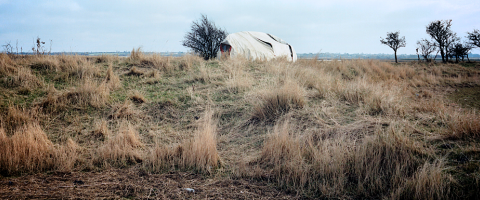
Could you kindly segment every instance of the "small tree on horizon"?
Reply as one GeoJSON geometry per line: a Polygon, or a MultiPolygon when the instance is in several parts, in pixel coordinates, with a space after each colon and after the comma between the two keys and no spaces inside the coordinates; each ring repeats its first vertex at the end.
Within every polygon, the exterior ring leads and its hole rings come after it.
{"type": "Polygon", "coordinates": [[[395,58],[395,62],[398,63],[397,60],[397,52],[398,48],[407,46],[406,45],[405,38],[404,36],[400,38],[399,33],[399,31],[395,32],[387,32],[387,37],[384,39],[381,38],[380,42],[388,46],[394,50],[395,58]]]}
{"type": "Polygon", "coordinates": [[[458,41],[458,42],[453,43],[449,48],[448,56],[452,58],[455,58],[455,62],[457,62],[458,63],[461,57],[462,61],[463,61],[465,56],[466,56],[468,61],[469,61],[468,55],[471,50],[473,47],[471,44],[466,42],[462,43],[458,41]]]}
{"type": "Polygon", "coordinates": [[[191,31],[186,33],[185,38],[182,42],[182,45],[191,49],[196,53],[203,57],[206,60],[213,58],[215,58],[220,47],[220,43],[225,39],[228,33],[226,31],[216,27],[212,21],[209,21],[206,15],[202,15],[200,21],[194,21],[191,27],[191,31]]]}
{"type": "Polygon", "coordinates": [[[466,36],[469,41],[468,43],[474,46],[476,46],[476,48],[480,48],[480,31],[478,29],[474,29],[474,31],[472,32],[467,32],[468,35],[466,36]]]}
{"type": "Polygon", "coordinates": [[[435,46],[434,42],[430,41],[426,39],[422,39],[419,41],[417,41],[417,51],[419,48],[420,52],[420,53],[425,60],[426,62],[430,62],[432,59],[430,55],[437,50],[436,46],[435,46]]]}
{"type": "Polygon", "coordinates": [[[456,34],[450,29],[452,24],[451,23],[452,20],[436,20],[438,21],[434,21],[427,25],[426,30],[427,34],[431,36],[431,37],[435,42],[436,48],[437,46],[439,50],[442,58],[442,60],[444,63],[448,62],[449,53],[449,49],[451,46],[451,44],[458,42],[459,39],[456,34]]]}

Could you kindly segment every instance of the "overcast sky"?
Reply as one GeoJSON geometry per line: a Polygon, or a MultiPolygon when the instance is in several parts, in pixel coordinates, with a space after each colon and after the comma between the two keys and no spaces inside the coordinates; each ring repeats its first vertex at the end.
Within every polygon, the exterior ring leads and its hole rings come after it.
{"type": "MultiPolygon", "coordinates": [[[[392,54],[393,50],[379,42],[380,37],[386,37],[387,32],[400,31],[400,35],[406,38],[407,46],[398,50],[398,54],[415,54],[416,42],[422,38],[428,38],[424,28],[428,23],[435,20],[452,19],[452,30],[464,39],[466,32],[480,29],[480,0],[443,0],[439,1],[423,0],[404,0],[400,1],[370,0],[365,1],[349,0],[325,1],[321,0],[273,1],[230,1],[226,0],[194,1],[170,0],[166,1],[148,0],[54,0],[50,1],[32,0],[0,0],[0,44],[4,45],[8,42],[15,46],[17,39],[19,50],[22,46],[24,51],[30,51],[37,36],[46,42],[47,49],[51,46],[53,52],[114,51],[129,51],[133,48],[142,47],[144,51],[165,52],[189,51],[180,44],[185,34],[190,28],[193,21],[198,20],[203,13],[218,26],[232,33],[242,31],[257,31],[269,33],[278,36],[293,46],[298,53],[316,53],[320,52],[343,53],[385,53],[392,54]]],[[[478,48],[472,53],[480,53],[478,48]]]]}

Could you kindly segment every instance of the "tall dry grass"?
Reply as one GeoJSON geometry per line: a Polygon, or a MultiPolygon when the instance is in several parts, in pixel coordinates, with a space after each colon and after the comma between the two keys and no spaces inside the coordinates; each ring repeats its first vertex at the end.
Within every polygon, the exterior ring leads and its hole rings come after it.
{"type": "Polygon", "coordinates": [[[394,199],[451,199],[450,193],[451,195],[450,185],[453,181],[452,177],[444,172],[447,168],[446,165],[445,160],[441,159],[437,159],[431,163],[426,161],[416,172],[414,176],[409,179],[405,182],[404,186],[400,187],[394,192],[392,194],[391,198],[394,199]]]}
{"type": "Polygon", "coordinates": [[[226,78],[225,83],[227,90],[233,93],[243,92],[248,89],[252,86],[254,81],[250,74],[247,71],[248,62],[245,58],[239,57],[228,59],[219,63],[226,72],[228,77],[226,78]]]}
{"type": "Polygon", "coordinates": [[[79,157],[78,151],[78,147],[73,140],[69,139],[66,145],[56,145],[52,143],[38,122],[34,117],[34,113],[30,113],[26,111],[11,107],[8,112],[6,117],[0,120],[0,173],[4,175],[12,175],[20,173],[27,173],[38,172],[46,170],[50,170],[71,171],[74,167],[79,157]]]}
{"type": "Polygon", "coordinates": [[[107,102],[109,98],[110,94],[110,90],[106,83],[104,82],[99,83],[92,79],[84,79],[78,86],[69,88],[69,89],[62,91],[57,90],[54,86],[49,86],[47,90],[47,96],[40,102],[36,104],[40,106],[51,112],[56,112],[56,111],[65,109],[69,107],[84,108],[87,106],[91,106],[97,108],[104,106],[107,102]]]}
{"type": "Polygon", "coordinates": [[[184,167],[189,168],[194,168],[201,171],[208,172],[212,172],[212,170],[220,166],[220,158],[218,154],[217,147],[216,137],[217,133],[215,122],[213,118],[213,114],[214,114],[212,110],[207,110],[203,117],[203,121],[200,126],[197,130],[192,141],[189,141],[184,144],[184,150],[182,158],[182,163],[184,167]]]}
{"type": "Polygon", "coordinates": [[[109,63],[115,60],[118,60],[118,56],[115,56],[103,54],[99,56],[94,59],[95,63],[109,63]]]}
{"type": "Polygon", "coordinates": [[[0,166],[2,174],[15,174],[21,172],[34,172],[52,169],[54,165],[53,155],[55,150],[52,142],[50,141],[45,133],[38,124],[32,123],[28,123],[16,129],[11,137],[7,136],[3,128],[0,128],[0,161],[1,165],[0,166]]]}
{"type": "Polygon", "coordinates": [[[320,133],[311,133],[306,135],[293,131],[298,129],[290,126],[288,121],[276,125],[274,130],[265,141],[259,159],[255,162],[260,168],[266,170],[253,176],[269,177],[276,181],[280,186],[297,190],[305,194],[324,198],[343,197],[347,194],[353,194],[358,198],[385,198],[398,193],[397,188],[403,188],[415,191],[418,197],[436,197],[447,198],[449,183],[448,177],[442,172],[444,164],[431,165],[426,161],[421,159],[422,147],[408,138],[408,132],[400,127],[393,127],[387,130],[377,129],[376,134],[368,136],[361,140],[353,139],[346,134],[338,132],[333,138],[326,138],[320,133]],[[421,196],[424,192],[428,192],[426,196],[421,196]],[[424,163],[424,168],[418,168],[424,163]],[[432,191],[427,191],[427,188],[432,188],[432,191]],[[413,190],[411,184],[415,184],[413,190]]]}
{"type": "Polygon", "coordinates": [[[108,86],[110,90],[115,90],[122,87],[121,82],[119,77],[113,70],[112,63],[109,63],[108,66],[107,72],[106,74],[105,81],[108,86]]]}
{"type": "Polygon", "coordinates": [[[54,157],[54,169],[58,171],[65,172],[69,172],[74,171],[77,164],[82,156],[81,153],[82,147],[81,147],[74,141],[70,138],[68,138],[64,145],[58,145],[60,144],[55,145],[55,149],[53,157],[54,157]]]}
{"type": "Polygon", "coordinates": [[[138,133],[135,129],[132,124],[127,121],[122,121],[119,128],[118,132],[114,135],[107,138],[103,145],[98,148],[97,153],[98,157],[96,159],[95,163],[105,166],[115,166],[124,167],[132,164],[139,163],[143,161],[141,148],[145,145],[142,142],[138,133]]]}
{"type": "Polygon", "coordinates": [[[61,69],[59,67],[60,63],[59,59],[53,56],[43,55],[38,55],[30,57],[28,59],[29,63],[30,61],[29,66],[33,69],[38,70],[44,73],[53,72],[57,72],[61,69]]]}
{"type": "Polygon", "coordinates": [[[21,87],[30,90],[35,88],[40,87],[44,84],[42,79],[33,74],[31,69],[20,65],[16,64],[16,61],[14,61],[7,55],[1,52],[0,57],[0,84],[7,87],[11,88],[16,87],[21,87]]]}
{"type": "Polygon", "coordinates": [[[0,53],[0,74],[1,76],[6,75],[8,75],[14,72],[15,72],[15,63],[8,55],[4,53],[0,53]]]}
{"type": "Polygon", "coordinates": [[[451,138],[480,138],[480,115],[475,111],[463,111],[447,110],[444,115],[444,119],[448,127],[447,132],[447,136],[451,138]]]}
{"type": "MultiPolygon", "coordinates": [[[[146,55],[146,54],[142,52],[141,48],[136,48],[138,49],[132,49],[132,50],[129,57],[128,56],[128,61],[131,65],[136,66],[149,67],[157,69],[165,73],[170,74],[174,71],[179,69],[179,66],[172,63],[173,58],[172,58],[168,56],[163,56],[159,54],[155,54],[157,53],[146,55]]],[[[190,64],[192,59],[183,58],[187,60],[181,65],[182,67],[180,68],[187,70],[190,64]]]]}
{"type": "Polygon", "coordinates": [[[203,58],[200,57],[192,54],[188,54],[181,57],[178,65],[179,70],[184,71],[189,71],[191,70],[196,66],[200,65],[200,63],[204,62],[203,58]]]}
{"type": "Polygon", "coordinates": [[[94,125],[95,128],[94,129],[92,132],[92,134],[95,138],[99,138],[103,141],[106,139],[111,136],[111,132],[108,127],[108,123],[105,119],[101,119],[103,120],[96,121],[94,125]]]}
{"type": "Polygon", "coordinates": [[[218,173],[220,177],[229,176],[230,169],[236,169],[234,159],[254,158],[251,166],[245,166],[241,175],[271,181],[286,189],[311,198],[340,198],[377,199],[381,198],[443,199],[455,192],[448,189],[455,180],[444,170],[451,164],[439,156],[428,138],[432,136],[444,139],[470,140],[478,138],[478,114],[468,109],[450,106],[450,100],[443,97],[443,89],[465,84],[479,84],[477,72],[449,65],[394,64],[373,60],[347,60],[327,62],[303,60],[293,63],[280,59],[268,61],[248,61],[240,58],[218,61],[204,61],[199,57],[191,55],[179,58],[144,53],[139,49],[134,49],[129,58],[86,58],[82,56],[33,56],[19,59],[0,54],[0,77],[3,81],[1,87],[10,93],[1,97],[15,103],[22,102],[25,95],[16,95],[20,87],[39,88],[43,91],[33,104],[23,103],[18,106],[2,107],[0,135],[0,172],[7,175],[51,170],[68,171],[89,168],[92,163],[101,170],[110,167],[129,167],[142,163],[142,168],[155,172],[164,172],[174,170],[190,170],[208,174],[218,173]],[[184,98],[186,89],[194,103],[184,101],[162,103],[163,94],[174,100],[184,98]],[[225,174],[216,170],[223,165],[220,155],[229,156],[225,174]],[[50,112],[27,111],[35,106],[42,107],[50,112]],[[169,92],[164,94],[154,92],[158,88],[169,92]],[[118,76],[126,72],[134,76],[118,76]],[[216,116],[209,108],[218,110],[216,116]],[[76,135],[72,139],[63,135],[76,135]],[[198,115],[206,110],[202,118],[198,115]],[[218,143],[217,135],[222,135],[218,143]]]}
{"type": "Polygon", "coordinates": [[[140,119],[141,112],[130,100],[126,99],[123,103],[120,102],[113,105],[112,106],[112,112],[109,116],[109,118],[114,119],[123,119],[131,121],[136,121],[139,117],[140,119]]]}
{"type": "Polygon", "coordinates": [[[217,134],[215,122],[213,118],[213,111],[207,110],[205,113],[199,126],[195,133],[194,137],[190,140],[184,141],[179,144],[167,146],[159,145],[157,144],[155,148],[150,151],[144,166],[148,169],[154,171],[160,171],[177,168],[184,169],[191,169],[205,173],[212,173],[217,168],[221,166],[221,161],[217,149],[216,133],[217,134]]]}
{"type": "Polygon", "coordinates": [[[303,88],[299,86],[299,84],[294,81],[287,81],[279,88],[272,91],[262,91],[260,95],[260,101],[254,108],[252,115],[252,119],[258,121],[264,121],[271,122],[275,121],[278,117],[289,112],[290,110],[303,108],[306,103],[304,96],[303,88]]]}
{"type": "MultiPolygon", "coordinates": [[[[447,137],[462,138],[477,137],[478,114],[471,112],[452,112],[445,101],[429,89],[448,82],[450,78],[445,75],[450,69],[444,67],[420,69],[408,64],[395,66],[380,61],[356,60],[325,62],[301,61],[295,64],[274,61],[265,64],[266,78],[259,79],[260,87],[256,86],[251,90],[266,95],[288,91],[281,85],[292,79],[300,87],[299,91],[304,91],[305,109],[314,111],[315,119],[310,119],[307,112],[302,112],[303,116],[297,116],[297,112],[278,121],[273,131],[264,142],[261,153],[255,165],[240,172],[250,176],[275,180],[280,186],[302,192],[308,196],[327,198],[365,198],[394,198],[445,199],[451,195],[449,188],[454,181],[445,171],[445,162],[436,161],[432,163],[428,157],[432,156],[432,151],[427,149],[412,136],[419,133],[426,134],[422,129],[410,128],[416,126],[407,124],[423,124],[433,118],[441,121],[429,126],[430,130],[447,131],[447,137]],[[368,120],[389,121],[387,126],[377,124],[371,128],[362,128],[365,132],[348,132],[356,123],[351,124],[352,117],[356,120],[368,120]],[[278,85],[267,91],[262,85],[278,85]],[[281,121],[286,119],[295,121],[290,125],[281,121]],[[263,169],[252,172],[252,168],[263,169]],[[298,119],[304,117],[303,121],[298,119]]],[[[258,119],[276,119],[283,114],[276,114],[266,117],[265,111],[278,109],[285,113],[286,109],[280,105],[279,95],[272,95],[272,103],[254,107],[252,115],[258,119]]],[[[474,79],[456,78],[457,83],[479,81],[474,79]]]]}
{"type": "Polygon", "coordinates": [[[73,78],[79,79],[92,78],[93,76],[100,77],[100,72],[99,68],[89,61],[88,61],[86,57],[77,55],[59,55],[57,59],[59,63],[57,69],[63,73],[58,76],[62,79],[69,80],[73,78]]]}
{"type": "Polygon", "coordinates": [[[39,78],[32,73],[31,69],[24,67],[17,67],[19,68],[14,68],[13,72],[10,73],[2,78],[0,82],[4,84],[1,84],[8,87],[22,87],[22,88],[30,90],[43,86],[44,84],[43,80],[39,78]]]}

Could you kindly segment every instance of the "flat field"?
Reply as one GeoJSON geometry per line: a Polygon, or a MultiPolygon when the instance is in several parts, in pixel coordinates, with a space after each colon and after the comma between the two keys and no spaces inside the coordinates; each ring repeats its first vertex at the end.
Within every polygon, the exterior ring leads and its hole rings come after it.
{"type": "Polygon", "coordinates": [[[129,57],[56,55],[18,56],[0,54],[0,199],[32,198],[183,199],[310,199],[318,198],[347,199],[479,199],[480,185],[480,62],[454,64],[406,62],[397,64],[375,60],[345,60],[326,62],[314,60],[299,60],[293,64],[281,59],[266,61],[250,61],[239,58],[207,61],[195,56],[169,57],[155,54],[147,55],[138,50],[129,57]]]}

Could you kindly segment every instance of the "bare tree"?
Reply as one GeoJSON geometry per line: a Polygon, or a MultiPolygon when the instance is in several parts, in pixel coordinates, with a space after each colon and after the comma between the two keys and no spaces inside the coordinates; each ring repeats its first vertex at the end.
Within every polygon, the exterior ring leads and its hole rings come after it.
{"type": "Polygon", "coordinates": [[[456,34],[450,29],[451,27],[451,21],[453,20],[438,20],[432,22],[426,26],[426,31],[428,35],[430,35],[435,42],[435,46],[437,46],[440,52],[442,59],[443,62],[448,62],[448,55],[447,53],[449,52],[448,48],[454,43],[458,41],[459,39],[456,34]]]}
{"type": "Polygon", "coordinates": [[[400,38],[399,33],[399,31],[395,32],[387,32],[387,36],[385,39],[381,39],[380,42],[388,46],[394,50],[395,57],[395,61],[397,64],[397,52],[398,48],[407,46],[406,45],[405,38],[404,36],[400,38]]]}
{"type": "Polygon", "coordinates": [[[199,54],[201,56],[206,60],[213,58],[215,58],[220,47],[220,43],[225,39],[228,33],[226,31],[216,27],[212,21],[209,21],[206,15],[202,15],[200,22],[196,21],[192,24],[191,28],[191,32],[187,33],[184,40],[182,41],[182,45],[186,47],[191,48],[194,52],[199,54]]]}
{"type": "Polygon", "coordinates": [[[477,29],[476,29],[472,32],[467,32],[468,35],[466,36],[469,41],[468,43],[477,47],[478,48],[480,48],[480,31],[477,29]]]}
{"type": "Polygon", "coordinates": [[[6,42],[6,44],[4,45],[2,45],[4,49],[5,53],[9,54],[13,54],[14,53],[13,50],[13,45],[12,47],[11,42],[6,42]]]}
{"type": "Polygon", "coordinates": [[[426,39],[422,39],[419,41],[417,41],[417,46],[420,51],[420,53],[426,62],[430,62],[432,59],[431,54],[437,50],[436,46],[435,46],[434,42],[430,41],[426,39]]]}

